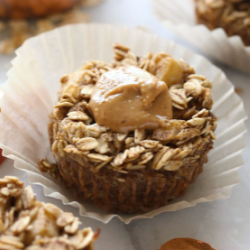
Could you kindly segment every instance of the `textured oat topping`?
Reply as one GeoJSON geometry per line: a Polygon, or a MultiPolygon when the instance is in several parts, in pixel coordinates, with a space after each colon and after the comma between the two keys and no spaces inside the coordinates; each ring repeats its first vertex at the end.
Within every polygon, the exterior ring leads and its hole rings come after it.
{"type": "Polygon", "coordinates": [[[70,213],[64,212],[53,204],[37,202],[31,186],[24,188],[23,183],[19,181],[16,177],[7,176],[3,179],[0,179],[0,249],[9,250],[16,250],[20,249],[31,250],[92,250],[95,237],[94,232],[89,228],[79,230],[79,219],[75,217],[70,213]]]}
{"type": "MultiPolygon", "coordinates": [[[[72,160],[82,165],[91,165],[94,171],[98,171],[104,167],[125,174],[131,171],[143,170],[176,171],[188,162],[196,161],[200,156],[194,153],[202,149],[204,145],[215,139],[216,119],[210,111],[212,107],[211,89],[212,85],[208,79],[203,76],[194,73],[194,69],[182,60],[175,60],[165,53],[149,54],[139,58],[132,53],[129,48],[119,44],[114,44],[115,62],[109,64],[98,61],[87,61],[78,71],[61,77],[62,88],[59,93],[58,100],[51,115],[51,121],[49,125],[50,139],[52,146],[52,151],[57,161],[61,158],[72,160]],[[101,75],[113,68],[127,65],[133,65],[148,71],[152,74],[157,74],[157,70],[168,71],[169,67],[182,67],[181,83],[170,85],[169,90],[173,104],[173,119],[167,121],[164,126],[153,130],[138,129],[128,133],[116,133],[106,127],[100,126],[96,123],[89,107],[90,94],[95,84],[101,75]]],[[[44,171],[48,170],[57,176],[56,166],[44,160],[39,162],[39,166],[44,171]]]]}
{"type": "Polygon", "coordinates": [[[237,35],[241,36],[241,37],[246,46],[250,46],[250,2],[247,0],[196,0],[196,10],[198,22],[206,25],[210,29],[212,30],[216,28],[221,27],[225,29],[226,33],[230,36],[237,35]]]}

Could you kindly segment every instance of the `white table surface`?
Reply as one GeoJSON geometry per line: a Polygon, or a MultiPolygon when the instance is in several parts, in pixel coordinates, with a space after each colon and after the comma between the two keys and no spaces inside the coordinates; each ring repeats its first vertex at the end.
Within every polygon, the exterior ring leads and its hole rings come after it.
{"type": "MultiPolygon", "coordinates": [[[[87,218],[82,217],[81,219],[83,226],[91,226],[94,230],[101,228],[101,234],[98,240],[95,244],[95,249],[100,250],[157,250],[166,241],[176,237],[187,237],[196,238],[208,242],[215,248],[221,250],[250,250],[250,170],[249,166],[250,162],[250,132],[245,135],[246,149],[243,153],[245,163],[244,167],[240,169],[241,183],[234,188],[230,199],[222,200],[199,204],[195,207],[175,212],[166,213],[159,215],[152,219],[137,220],[127,225],[114,218],[110,223],[106,224],[87,218]]],[[[174,41],[190,48],[192,48],[172,35],[162,26],[154,16],[148,0],[107,0],[104,3],[86,10],[91,16],[91,21],[134,26],[147,27],[153,32],[163,37],[174,41]]],[[[235,86],[242,89],[241,97],[243,99],[248,116],[250,116],[250,76],[244,74],[224,66],[218,65],[226,74],[235,86]]],[[[11,160],[7,160],[0,166],[0,177],[7,175],[16,175],[27,184],[27,179],[25,173],[15,169],[11,160]]],[[[78,210],[69,206],[63,206],[61,202],[44,196],[41,187],[36,185],[32,185],[36,193],[39,200],[53,203],[65,210],[78,215],[78,210]]],[[[1,85],[7,78],[6,73],[10,66],[10,60],[14,57],[0,55],[0,81],[1,85]]],[[[248,120],[245,125],[250,129],[250,123],[248,120]]]]}

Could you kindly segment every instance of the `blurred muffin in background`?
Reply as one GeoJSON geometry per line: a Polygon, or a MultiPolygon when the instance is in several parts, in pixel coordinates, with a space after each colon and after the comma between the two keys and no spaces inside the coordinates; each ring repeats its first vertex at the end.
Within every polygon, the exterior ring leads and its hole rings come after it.
{"type": "Polygon", "coordinates": [[[64,11],[72,7],[81,0],[39,0],[41,1],[33,0],[21,0],[23,1],[15,0],[3,0],[1,1],[0,2],[0,18],[8,19],[11,18],[15,19],[30,18],[45,17],[59,12],[64,11]]]}
{"type": "Polygon", "coordinates": [[[232,36],[237,35],[241,37],[243,42],[246,46],[250,46],[250,1],[248,0],[195,0],[196,6],[196,10],[197,22],[205,25],[211,30],[218,28],[223,28],[228,36],[232,36]]]}
{"type": "Polygon", "coordinates": [[[101,0],[43,0],[39,1],[33,0],[4,0],[0,2],[0,33],[1,37],[0,44],[0,52],[4,54],[11,54],[27,39],[31,37],[64,25],[77,23],[88,22],[89,18],[84,9],[86,7],[92,6],[103,1],[101,0]]]}
{"type": "Polygon", "coordinates": [[[0,249],[11,250],[19,249],[28,250],[82,250],[93,250],[93,244],[98,235],[89,228],[79,229],[80,220],[71,213],[65,212],[53,204],[40,202],[36,200],[36,197],[30,185],[25,188],[23,184],[18,178],[11,176],[7,176],[0,180],[0,226],[0,249]]]}

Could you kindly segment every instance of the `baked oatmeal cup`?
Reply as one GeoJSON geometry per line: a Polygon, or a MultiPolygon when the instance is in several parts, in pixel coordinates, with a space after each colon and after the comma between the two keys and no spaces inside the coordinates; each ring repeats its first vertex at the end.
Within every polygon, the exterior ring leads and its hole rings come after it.
{"type": "Polygon", "coordinates": [[[57,164],[50,164],[46,159],[39,161],[40,169],[62,179],[66,187],[74,191],[82,198],[93,201],[96,205],[107,211],[131,213],[146,212],[165,205],[175,199],[184,195],[188,188],[202,171],[204,165],[207,161],[207,154],[213,146],[214,134],[216,127],[216,118],[210,111],[213,103],[211,95],[212,84],[206,77],[196,74],[193,68],[183,61],[174,59],[165,53],[149,54],[142,57],[137,57],[124,45],[114,44],[115,62],[109,63],[98,61],[88,61],[76,72],[65,75],[61,78],[62,87],[58,94],[58,100],[50,117],[49,134],[52,152],[57,164]]]}
{"type": "Polygon", "coordinates": [[[247,0],[219,0],[221,1],[215,0],[195,0],[196,8],[196,12],[197,22],[205,25],[211,30],[218,28],[223,28],[228,36],[232,36],[236,35],[240,36],[242,40],[246,46],[250,46],[250,2],[247,0]]]}
{"type": "Polygon", "coordinates": [[[24,187],[23,183],[18,178],[11,176],[7,176],[0,180],[0,207],[1,211],[0,216],[0,249],[7,250],[18,250],[16,249],[31,250],[93,250],[93,243],[98,236],[90,228],[79,229],[80,221],[70,213],[64,212],[59,208],[52,204],[48,203],[44,203],[37,201],[31,186],[24,187]]]}

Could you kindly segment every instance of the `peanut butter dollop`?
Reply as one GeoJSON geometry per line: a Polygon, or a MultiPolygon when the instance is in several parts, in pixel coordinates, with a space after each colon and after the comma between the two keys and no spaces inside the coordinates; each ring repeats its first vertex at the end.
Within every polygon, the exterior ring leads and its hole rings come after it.
{"type": "Polygon", "coordinates": [[[125,66],[104,73],[96,84],[91,96],[90,103],[90,107],[96,121],[99,125],[108,127],[115,132],[125,133],[139,128],[154,129],[161,126],[167,119],[172,119],[172,102],[168,90],[167,84],[146,71],[133,66],[125,66]]]}
{"type": "Polygon", "coordinates": [[[161,250],[215,250],[208,244],[204,242],[198,240],[187,238],[175,238],[177,239],[173,239],[165,243],[160,249],[161,250]]]}

